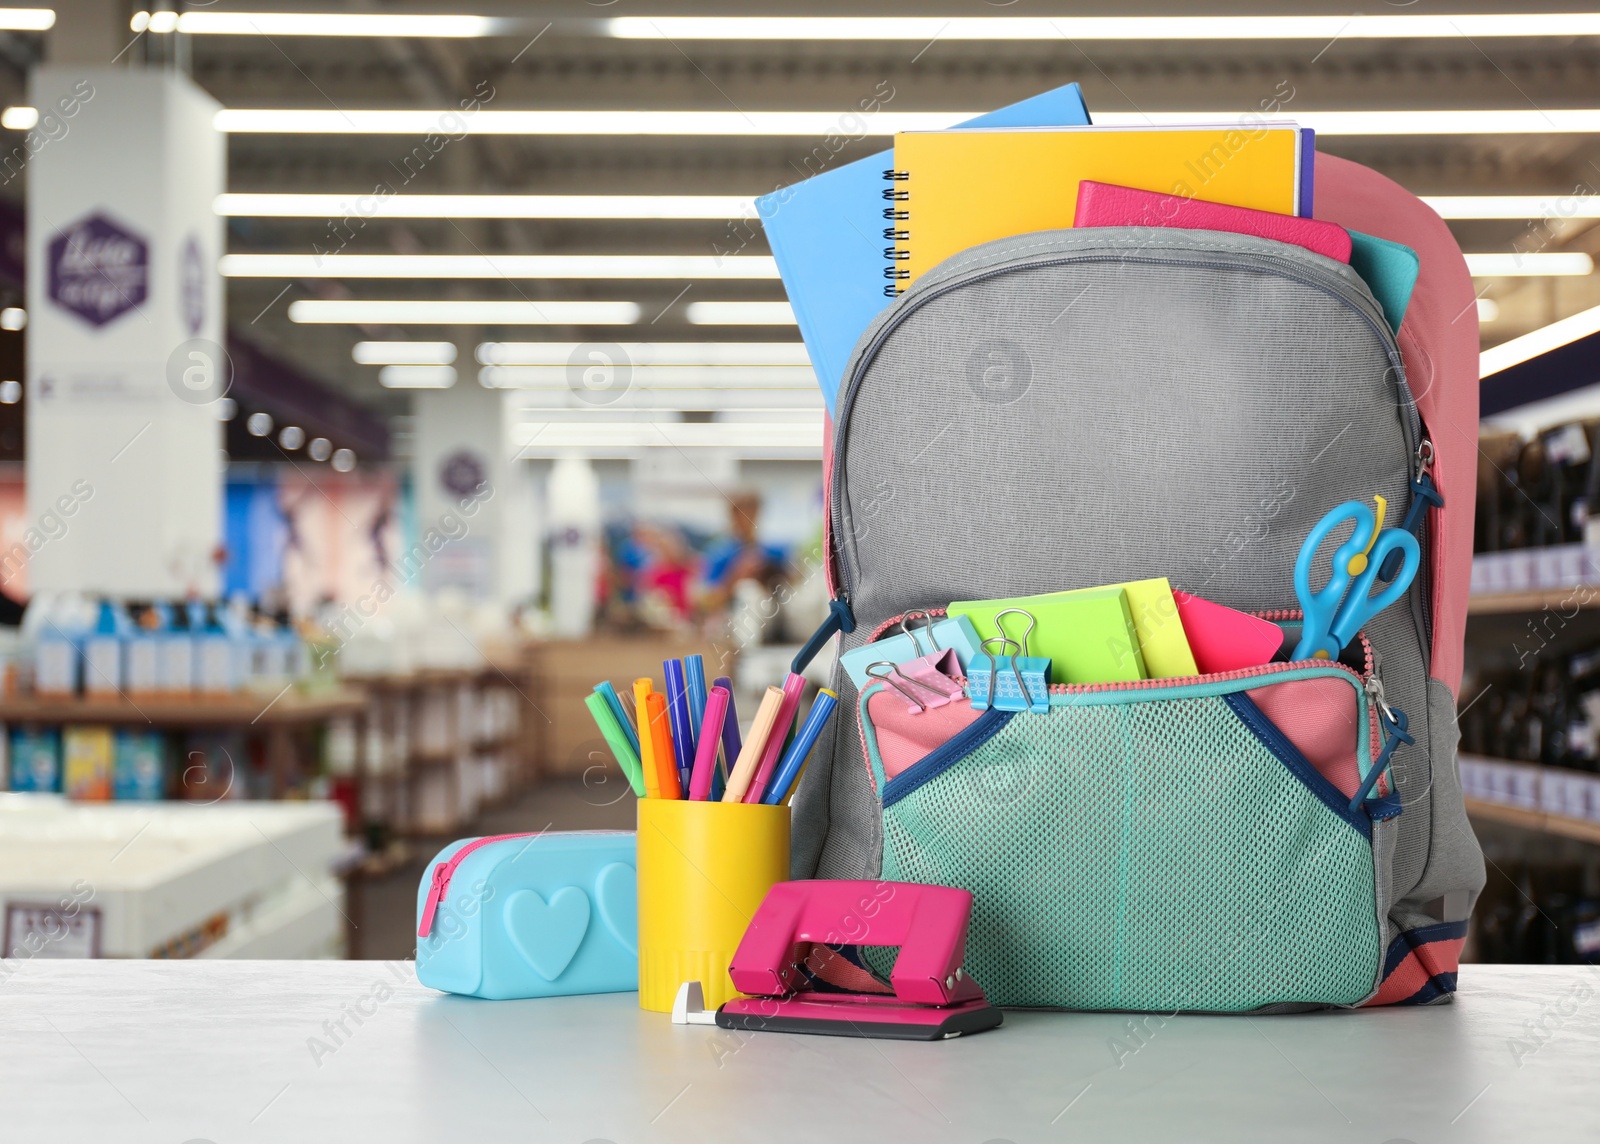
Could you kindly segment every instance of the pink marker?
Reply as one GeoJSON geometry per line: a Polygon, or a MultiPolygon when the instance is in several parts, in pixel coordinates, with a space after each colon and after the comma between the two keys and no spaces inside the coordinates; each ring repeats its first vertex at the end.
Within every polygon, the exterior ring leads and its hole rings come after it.
{"type": "Polygon", "coordinates": [[[704,714],[700,724],[700,736],[691,774],[689,798],[695,801],[705,801],[709,799],[723,727],[731,695],[727,688],[719,685],[713,687],[708,694],[704,714]]]}
{"type": "Polygon", "coordinates": [[[783,699],[756,772],[743,799],[744,803],[760,803],[766,787],[781,756],[789,732],[796,716],[805,683],[804,676],[790,672],[783,686],[783,699]]]}

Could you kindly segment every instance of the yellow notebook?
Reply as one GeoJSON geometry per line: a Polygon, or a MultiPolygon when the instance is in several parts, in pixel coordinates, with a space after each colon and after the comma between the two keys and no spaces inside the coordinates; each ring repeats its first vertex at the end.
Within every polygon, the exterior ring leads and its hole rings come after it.
{"type": "Polygon", "coordinates": [[[896,205],[896,261],[892,268],[902,289],[939,262],[969,247],[1003,237],[1072,226],[1080,180],[1086,179],[1230,205],[1294,215],[1298,199],[1301,133],[1296,125],[1275,123],[1194,128],[1114,128],[976,129],[897,133],[893,161],[898,180],[887,185],[904,196],[896,205]]]}

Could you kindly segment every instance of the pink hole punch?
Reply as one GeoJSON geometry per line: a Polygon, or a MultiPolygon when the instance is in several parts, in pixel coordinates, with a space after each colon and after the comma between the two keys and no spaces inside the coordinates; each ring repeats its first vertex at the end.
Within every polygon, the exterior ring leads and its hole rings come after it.
{"type": "Polygon", "coordinates": [[[731,1000],[718,1009],[715,1023],[726,1029],[913,1040],[939,1040],[998,1027],[1004,1018],[964,970],[965,944],[973,897],[964,889],[896,882],[811,880],[780,883],[771,888],[746,931],[728,970],[736,989],[753,996],[731,1000]],[[890,992],[875,978],[825,947],[843,945],[899,946],[900,953],[890,974],[890,992]],[[807,988],[811,976],[857,987],[853,992],[822,992],[807,988]]]}

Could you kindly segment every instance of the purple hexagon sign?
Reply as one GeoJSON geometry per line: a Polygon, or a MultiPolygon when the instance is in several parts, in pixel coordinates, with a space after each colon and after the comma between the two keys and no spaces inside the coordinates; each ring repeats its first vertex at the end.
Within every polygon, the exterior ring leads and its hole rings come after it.
{"type": "Polygon", "coordinates": [[[97,212],[67,227],[48,247],[48,290],[51,300],[95,326],[102,326],[145,302],[148,296],[149,242],[97,212]]]}

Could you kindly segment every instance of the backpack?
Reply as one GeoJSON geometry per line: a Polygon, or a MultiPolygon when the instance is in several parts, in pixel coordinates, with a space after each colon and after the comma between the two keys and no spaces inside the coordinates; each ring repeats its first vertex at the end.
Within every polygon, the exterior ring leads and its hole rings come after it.
{"type": "MultiPolygon", "coordinates": [[[[1354,162],[1317,156],[1317,216],[1417,249],[1422,273],[1397,340],[1363,280],[1348,267],[1296,247],[1240,234],[1156,228],[1097,228],[1021,234],[968,249],[920,276],[869,328],[853,351],[823,451],[830,619],[796,659],[796,670],[836,631],[841,653],[901,630],[905,614],[966,600],[1019,596],[1166,576],[1177,589],[1293,627],[1299,616],[1291,569],[1307,532],[1336,504],[1386,497],[1397,526],[1425,462],[1443,501],[1418,528],[1423,565],[1405,598],[1376,616],[1339,663],[1275,663],[1246,673],[1053,689],[1048,713],[991,711],[901,771],[875,717],[837,663],[831,680],[840,704],[794,799],[793,877],[882,879],[963,886],[976,896],[966,967],[996,1004],[1108,1010],[1256,1012],[1449,1000],[1471,908],[1485,880],[1481,853],[1466,818],[1456,765],[1456,711],[1470,570],[1477,425],[1477,328],[1472,285],[1460,252],[1439,216],[1399,186],[1354,162]],[[1409,741],[1391,740],[1379,712],[1391,707],[1408,717],[1409,741]],[[1368,799],[1350,789],[1388,761],[1368,799]]],[[[1337,532],[1317,558],[1324,579],[1337,532]]]]}

